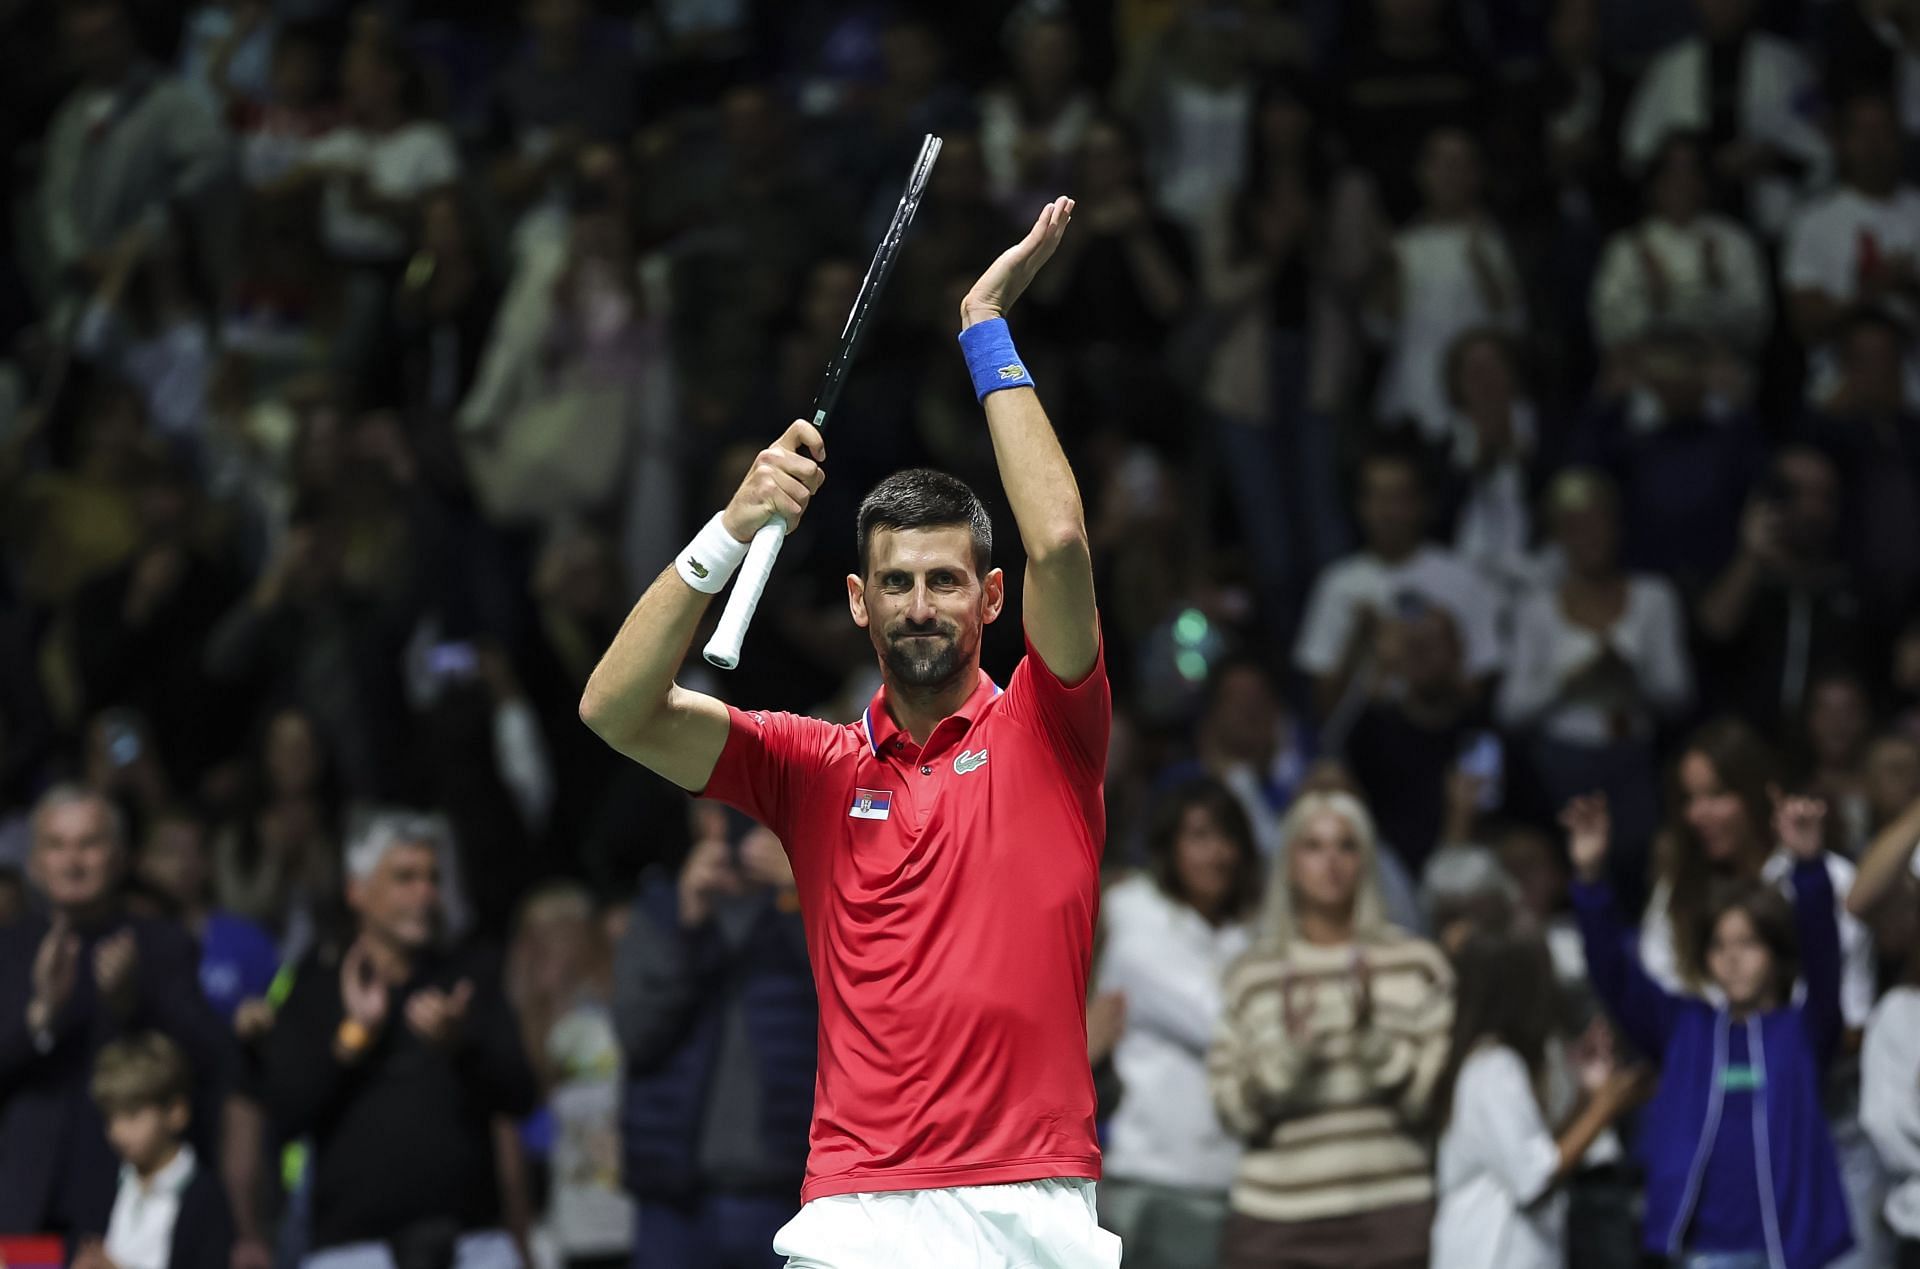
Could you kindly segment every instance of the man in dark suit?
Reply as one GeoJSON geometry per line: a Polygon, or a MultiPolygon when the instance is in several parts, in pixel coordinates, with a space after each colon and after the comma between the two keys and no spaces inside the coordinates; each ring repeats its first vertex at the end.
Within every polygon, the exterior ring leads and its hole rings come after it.
{"type": "Polygon", "coordinates": [[[48,906],[0,932],[0,1233],[56,1232],[79,1236],[104,1234],[115,1195],[118,1169],[99,1110],[88,1095],[88,1080],[100,1049],[129,1033],[157,1030],[179,1046],[193,1075],[195,1144],[203,1159],[217,1160],[218,1125],[234,1067],[231,1038],[198,989],[198,954],[189,935],[171,923],[128,915],[116,890],[127,856],[120,812],[104,796],[77,786],[59,786],[45,794],[34,811],[30,875],[48,906]]]}

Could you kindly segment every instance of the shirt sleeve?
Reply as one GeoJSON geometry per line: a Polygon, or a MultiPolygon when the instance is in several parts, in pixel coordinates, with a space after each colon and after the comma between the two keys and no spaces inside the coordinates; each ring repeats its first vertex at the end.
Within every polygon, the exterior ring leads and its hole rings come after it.
{"type": "Polygon", "coordinates": [[[1466,1062],[1460,1072],[1452,1116],[1460,1131],[1473,1133],[1482,1154],[1478,1160],[1519,1208],[1527,1208],[1549,1190],[1559,1169],[1559,1149],[1545,1122],[1523,1064],[1513,1051],[1497,1046],[1483,1051],[1466,1062]]]}
{"type": "Polygon", "coordinates": [[[746,711],[728,705],[730,731],[707,785],[698,796],[717,800],[736,808],[772,830],[792,852],[794,843],[788,829],[800,783],[818,770],[840,728],[823,721],[783,712],[746,711]]]}
{"type": "Polygon", "coordinates": [[[1084,679],[1070,686],[1055,675],[1027,639],[1026,654],[1008,682],[1003,709],[1040,735],[1082,786],[1104,782],[1112,715],[1111,691],[1105,668],[1103,635],[1093,667],[1084,679]]]}
{"type": "Polygon", "coordinates": [[[1308,675],[1318,676],[1331,672],[1339,665],[1352,629],[1356,606],[1339,582],[1341,575],[1336,565],[1321,573],[1313,586],[1294,647],[1293,658],[1296,669],[1308,675]]]}

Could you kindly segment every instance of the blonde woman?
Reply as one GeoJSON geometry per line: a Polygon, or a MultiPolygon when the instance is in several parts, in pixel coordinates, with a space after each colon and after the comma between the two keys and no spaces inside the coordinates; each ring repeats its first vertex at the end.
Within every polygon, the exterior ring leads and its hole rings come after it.
{"type": "Polygon", "coordinates": [[[1221,1262],[1224,1268],[1411,1269],[1426,1265],[1433,1206],[1432,1166],[1427,1143],[1431,1097],[1447,1058],[1454,983],[1442,952],[1385,921],[1376,875],[1373,819],[1359,800],[1345,793],[1305,794],[1289,813],[1251,951],[1226,974],[1225,1017],[1209,1060],[1212,1092],[1221,1119],[1246,1145],[1232,1188],[1221,1262]]]}

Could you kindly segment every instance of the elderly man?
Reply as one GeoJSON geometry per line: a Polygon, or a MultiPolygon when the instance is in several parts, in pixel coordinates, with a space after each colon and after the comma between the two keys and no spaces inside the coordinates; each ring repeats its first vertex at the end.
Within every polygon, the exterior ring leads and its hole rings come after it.
{"type": "Polygon", "coordinates": [[[33,813],[29,876],[47,907],[0,931],[0,1233],[56,1232],[76,1236],[105,1234],[113,1203],[119,1167],[87,1087],[95,1056],[110,1042],[134,1032],[162,1031],[185,1053],[194,1082],[195,1146],[203,1158],[218,1158],[216,1130],[234,1069],[232,1041],[198,989],[197,951],[190,937],[175,924],[127,915],[117,890],[126,862],[125,830],[118,808],[100,794],[75,786],[58,786],[41,798],[33,813]]]}
{"type": "Polygon", "coordinates": [[[442,946],[441,829],[432,818],[390,815],[373,819],[346,850],[347,899],[359,922],[357,938],[343,954],[324,948],[303,962],[268,1043],[266,1082],[269,1112],[284,1134],[312,1137],[315,1158],[310,1269],[390,1269],[398,1265],[433,1264],[466,1269],[519,1266],[519,1253],[502,1225],[491,1121],[496,1114],[523,1115],[532,1109],[537,1093],[514,1016],[501,991],[497,961],[442,946]]]}

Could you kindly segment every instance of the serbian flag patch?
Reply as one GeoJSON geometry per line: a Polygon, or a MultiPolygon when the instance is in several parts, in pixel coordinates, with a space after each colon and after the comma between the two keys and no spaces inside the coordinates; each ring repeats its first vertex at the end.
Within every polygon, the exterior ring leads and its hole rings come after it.
{"type": "Polygon", "coordinates": [[[884,790],[856,789],[849,812],[851,818],[874,820],[887,820],[890,813],[891,792],[884,790]]]}

